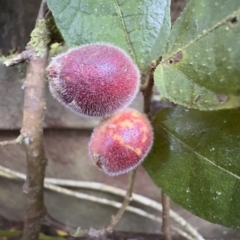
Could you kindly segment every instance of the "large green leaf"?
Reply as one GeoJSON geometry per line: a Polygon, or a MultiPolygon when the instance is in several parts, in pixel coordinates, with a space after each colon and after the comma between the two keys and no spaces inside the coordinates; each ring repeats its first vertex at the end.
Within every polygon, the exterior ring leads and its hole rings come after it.
{"type": "Polygon", "coordinates": [[[186,110],[181,107],[174,109],[164,109],[157,114],[153,124],[154,128],[155,140],[153,148],[147,158],[144,162],[144,166],[155,183],[160,187],[170,196],[172,200],[198,216],[212,222],[231,227],[240,227],[240,123],[240,110],[223,110],[211,112],[208,111],[204,112],[196,110],[186,110]]]}
{"type": "Polygon", "coordinates": [[[185,106],[202,110],[211,110],[225,108],[232,108],[240,106],[240,26],[239,22],[240,16],[240,0],[202,0],[200,1],[190,0],[184,11],[174,25],[169,37],[169,41],[164,52],[162,61],[155,73],[155,82],[161,94],[174,102],[185,106]]]}
{"type": "Polygon", "coordinates": [[[67,44],[70,47],[76,46],[87,43],[102,42],[108,42],[119,46],[128,52],[137,63],[143,72],[148,68],[152,61],[160,57],[164,46],[170,31],[170,0],[133,0],[129,1],[125,0],[61,0],[48,0],[48,5],[53,14],[55,21],[67,44]]]}

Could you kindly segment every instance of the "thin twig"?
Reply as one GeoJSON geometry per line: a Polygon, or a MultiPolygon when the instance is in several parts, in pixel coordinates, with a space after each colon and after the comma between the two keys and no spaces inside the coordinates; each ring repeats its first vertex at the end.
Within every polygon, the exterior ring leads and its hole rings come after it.
{"type": "Polygon", "coordinates": [[[19,135],[16,139],[5,141],[0,142],[0,146],[5,146],[10,145],[21,144],[23,140],[23,136],[21,135],[19,135]]]}
{"type": "Polygon", "coordinates": [[[118,211],[116,215],[112,217],[112,219],[109,225],[106,229],[107,232],[112,232],[114,228],[121,218],[123,214],[128,207],[129,204],[132,199],[132,195],[134,183],[137,169],[134,169],[131,173],[130,175],[128,188],[123,202],[121,207],[118,211]]]}
{"type": "Polygon", "coordinates": [[[162,214],[162,231],[165,237],[165,240],[172,240],[170,226],[170,216],[169,212],[170,206],[170,200],[168,196],[162,191],[162,205],[163,209],[162,214]]]}
{"type": "Polygon", "coordinates": [[[19,54],[15,57],[11,59],[6,60],[4,63],[7,67],[12,66],[13,66],[22,62],[27,61],[31,58],[32,53],[30,49],[26,48],[26,50],[19,54]]]}
{"type": "MultiPolygon", "coordinates": [[[[67,187],[83,188],[106,192],[114,194],[120,196],[125,196],[126,192],[125,190],[102,183],[96,182],[77,181],[65,179],[45,178],[45,183],[56,185],[59,185],[67,187]]],[[[183,218],[175,212],[174,211],[170,209],[170,217],[190,233],[194,238],[195,239],[200,240],[204,240],[202,236],[183,218]]],[[[158,211],[162,212],[162,205],[156,201],[153,200],[141,195],[133,193],[132,197],[134,202],[135,201],[143,205],[145,205],[158,211]]],[[[9,169],[2,166],[0,166],[0,175],[9,178],[19,178],[25,180],[26,178],[25,174],[20,173],[9,169]]],[[[90,198],[88,199],[84,199],[91,201],[90,198]]],[[[171,228],[174,230],[174,227],[171,228]]]]}

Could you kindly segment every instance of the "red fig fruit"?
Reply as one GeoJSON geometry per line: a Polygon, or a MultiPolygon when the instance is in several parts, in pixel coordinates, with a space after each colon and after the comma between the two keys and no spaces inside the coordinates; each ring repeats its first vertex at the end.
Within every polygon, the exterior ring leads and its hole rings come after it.
{"type": "Polygon", "coordinates": [[[139,90],[140,78],[140,74],[138,69],[129,56],[124,51],[117,47],[109,44],[102,44],[99,43],[95,44],[84,45],[72,49],[53,58],[47,68],[50,90],[54,97],[59,100],[62,104],[81,115],[97,117],[103,117],[110,116],[129,106],[139,90]]]}
{"type": "Polygon", "coordinates": [[[152,147],[153,139],[153,133],[151,125],[148,119],[144,115],[137,111],[132,109],[126,109],[109,118],[104,120],[93,132],[89,144],[89,153],[94,163],[107,174],[113,176],[124,174],[137,167],[144,159],[152,147]]]}

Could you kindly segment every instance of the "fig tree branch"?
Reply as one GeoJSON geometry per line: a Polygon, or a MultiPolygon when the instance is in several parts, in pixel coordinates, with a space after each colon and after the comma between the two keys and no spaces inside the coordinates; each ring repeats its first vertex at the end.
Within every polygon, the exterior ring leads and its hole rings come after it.
{"type": "MultiPolygon", "coordinates": [[[[45,102],[45,89],[46,85],[45,76],[45,69],[47,61],[50,38],[50,33],[48,30],[47,21],[45,17],[46,13],[46,2],[43,0],[40,7],[35,27],[31,35],[31,39],[25,51],[18,56],[16,58],[5,63],[8,66],[14,65],[24,60],[28,59],[28,64],[27,73],[24,85],[26,86],[24,94],[23,123],[21,131],[21,134],[25,148],[27,161],[27,174],[25,183],[23,187],[23,191],[26,195],[26,207],[24,221],[24,226],[22,240],[37,239],[40,233],[41,221],[46,213],[43,197],[45,169],[47,163],[43,146],[43,129],[42,124],[44,116],[45,102]]],[[[17,141],[15,139],[13,142],[9,142],[8,144],[10,144],[17,141]]]]}

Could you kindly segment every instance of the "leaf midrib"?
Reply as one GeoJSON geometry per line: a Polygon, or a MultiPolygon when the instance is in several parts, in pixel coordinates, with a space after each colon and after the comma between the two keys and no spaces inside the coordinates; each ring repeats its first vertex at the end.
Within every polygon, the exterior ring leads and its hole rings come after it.
{"type": "MultiPolygon", "coordinates": [[[[212,90],[200,84],[195,82],[192,78],[188,77],[185,73],[180,70],[176,68],[172,67],[172,65],[166,64],[161,64],[161,67],[165,67],[163,66],[167,67],[172,68],[180,74],[182,74],[189,82],[193,82],[192,83],[200,88],[202,88],[214,94],[215,92],[215,94],[217,93],[212,90]]],[[[160,79],[164,79],[163,77],[160,79]]]]}
{"type": "Polygon", "coordinates": [[[229,18],[230,18],[236,15],[240,14],[240,6],[239,9],[235,11],[222,20],[217,23],[212,27],[207,30],[203,30],[202,34],[198,35],[195,39],[192,40],[188,43],[182,47],[177,49],[175,52],[171,53],[167,56],[163,58],[162,63],[166,63],[167,62],[176,55],[179,51],[183,51],[184,50],[189,46],[193,44],[201,39],[216,29],[221,26],[229,20],[229,18]]]}
{"type": "Polygon", "coordinates": [[[123,16],[121,10],[120,6],[118,4],[117,0],[113,0],[115,7],[117,13],[120,19],[121,22],[121,26],[122,25],[126,40],[130,48],[131,54],[135,62],[136,63],[137,63],[135,53],[132,45],[128,34],[126,28],[126,27],[123,16]]]}
{"type": "Polygon", "coordinates": [[[215,164],[214,162],[210,161],[210,160],[199,153],[197,152],[184,142],[179,138],[176,136],[161,124],[161,127],[174,138],[186,147],[192,152],[202,159],[204,160],[213,166],[226,173],[227,173],[232,176],[239,180],[240,180],[240,177],[233,173],[215,164]]]}

